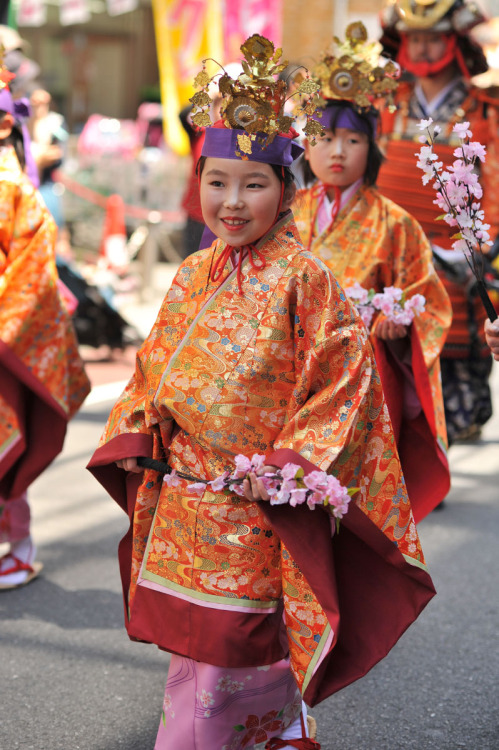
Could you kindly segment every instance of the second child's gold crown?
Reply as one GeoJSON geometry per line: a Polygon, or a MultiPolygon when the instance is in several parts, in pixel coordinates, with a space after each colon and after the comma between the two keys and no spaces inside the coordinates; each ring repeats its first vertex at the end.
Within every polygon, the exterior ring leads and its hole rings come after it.
{"type": "Polygon", "coordinates": [[[392,61],[387,61],[385,65],[379,64],[387,59],[381,57],[381,45],[377,42],[367,43],[367,30],[362,22],[358,21],[347,26],[344,43],[336,37],[333,38],[337,48],[336,54],[326,51],[317,65],[312,68],[311,75],[320,86],[322,97],[327,100],[337,100],[350,101],[358,110],[366,110],[371,108],[375,100],[382,98],[386,99],[389,106],[393,105],[393,95],[398,85],[397,79],[400,74],[400,68],[392,61]]]}

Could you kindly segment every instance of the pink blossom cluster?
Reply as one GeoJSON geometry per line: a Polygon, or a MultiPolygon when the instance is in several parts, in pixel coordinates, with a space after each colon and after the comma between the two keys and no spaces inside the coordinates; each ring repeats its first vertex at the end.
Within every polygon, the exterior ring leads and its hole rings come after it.
{"type": "MultiPolygon", "coordinates": [[[[306,475],[302,467],[288,462],[283,468],[271,473],[267,473],[260,477],[269,495],[271,505],[289,504],[293,507],[306,503],[312,510],[317,505],[330,508],[332,515],[338,524],[340,519],[347,513],[350,497],[358,490],[345,488],[336,477],[324,471],[316,470],[306,475]]],[[[226,472],[212,480],[207,482],[198,482],[188,485],[188,489],[192,491],[205,490],[208,486],[214,492],[231,491],[243,497],[242,481],[252,472],[259,472],[265,465],[266,459],[265,455],[255,454],[250,458],[240,454],[235,457],[235,469],[232,473],[226,472]]],[[[164,481],[168,486],[177,487],[182,479],[173,471],[164,477],[164,481]]]]}
{"type": "Polygon", "coordinates": [[[462,142],[454,151],[455,162],[445,170],[434,151],[435,139],[440,131],[438,126],[431,127],[433,119],[421,120],[418,126],[421,131],[426,130],[427,134],[420,136],[420,142],[424,143],[419,152],[415,154],[418,158],[417,165],[423,172],[422,182],[426,184],[433,179],[433,186],[436,191],[435,203],[444,213],[438,217],[453,227],[457,227],[458,231],[454,236],[453,248],[468,254],[475,250],[482,251],[483,246],[492,244],[488,231],[491,227],[484,222],[484,214],[479,202],[483,194],[477,171],[478,162],[485,162],[486,148],[478,141],[471,141],[472,135],[468,122],[459,123],[455,125],[452,132],[462,142]]]}
{"type": "Polygon", "coordinates": [[[374,289],[367,290],[356,281],[353,286],[346,288],[345,292],[356,306],[365,325],[369,329],[376,311],[380,311],[388,320],[401,325],[410,325],[416,316],[424,312],[426,299],[423,295],[415,294],[407,299],[402,289],[392,286],[384,288],[382,293],[376,293],[374,289]]]}

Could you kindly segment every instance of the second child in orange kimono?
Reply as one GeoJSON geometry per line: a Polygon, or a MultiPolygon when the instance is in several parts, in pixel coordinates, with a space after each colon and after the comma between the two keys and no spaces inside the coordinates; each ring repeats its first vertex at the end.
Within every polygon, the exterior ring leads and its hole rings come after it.
{"type": "Polygon", "coordinates": [[[340,283],[347,290],[356,283],[379,294],[386,287],[398,287],[408,299],[417,293],[426,299],[425,310],[408,326],[390,320],[381,311],[376,314],[370,328],[370,336],[397,440],[398,449],[416,521],[420,520],[445,497],[450,485],[449,471],[446,453],[446,435],[441,386],[439,358],[451,320],[451,306],[446,292],[433,267],[430,245],[417,221],[400,207],[380,194],[374,185],[383,159],[376,142],[377,112],[365,99],[365,87],[361,90],[357,87],[355,66],[364,57],[354,35],[363,29],[362,24],[353,24],[347,32],[353,66],[342,73],[350,76],[351,90],[333,88],[331,71],[335,69],[337,77],[343,72],[335,56],[327,56],[313,72],[321,86],[325,107],[319,121],[325,126],[325,133],[314,148],[305,141],[305,177],[309,186],[298,193],[294,210],[297,227],[305,247],[326,263],[340,283]]]}
{"type": "Polygon", "coordinates": [[[37,576],[42,566],[35,559],[36,550],[30,531],[30,510],[26,490],[61,451],[69,421],[82,404],[91,387],[80,357],[71,318],[59,293],[55,254],[56,227],[40,195],[24,171],[26,160],[26,146],[21,125],[21,115],[27,116],[27,106],[23,100],[14,101],[6,82],[11,75],[3,68],[0,60],[0,402],[0,543],[9,543],[9,551],[0,558],[0,591],[24,586],[37,576]]]}
{"type": "Polygon", "coordinates": [[[295,191],[289,167],[299,148],[287,134],[264,130],[255,141],[244,127],[254,117],[264,129],[267,102],[275,108],[273,121],[282,124],[284,97],[273,75],[275,50],[269,41],[256,35],[243,44],[248,72],[235,81],[220,78],[226,101],[219,124],[207,128],[199,169],[201,202],[206,223],[218,238],[212,245],[189,256],[180,267],[151,332],[138,353],[135,374],[114,408],[89,468],[130,517],[130,529],[119,549],[127,632],[132,639],[153,643],[172,654],[155,750],[240,750],[264,743],[267,750],[320,748],[306,728],[306,708],[360,677],[384,656],[434,594],[413,520],[382,389],[364,325],[325,265],[302,247],[290,209],[295,191]],[[338,532],[333,534],[329,509],[270,504],[260,475],[292,461],[307,474],[319,468],[337,476],[342,485],[357,490],[338,532]],[[265,456],[265,465],[245,479],[243,495],[179,478],[165,482],[154,471],[140,467],[140,456],[167,462],[172,469],[207,481],[235,468],[238,453],[250,458],[255,453],[265,456]]]}

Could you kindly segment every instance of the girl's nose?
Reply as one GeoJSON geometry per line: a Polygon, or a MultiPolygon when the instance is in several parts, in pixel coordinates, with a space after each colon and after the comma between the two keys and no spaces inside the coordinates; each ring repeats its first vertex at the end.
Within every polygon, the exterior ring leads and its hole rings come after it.
{"type": "Polygon", "coordinates": [[[333,142],[333,151],[334,155],[339,156],[343,156],[344,152],[344,143],[343,138],[337,137],[336,137],[333,142]]]}
{"type": "Polygon", "coordinates": [[[235,186],[228,190],[224,198],[224,205],[228,208],[235,208],[240,206],[242,202],[241,194],[239,188],[235,186]]]}

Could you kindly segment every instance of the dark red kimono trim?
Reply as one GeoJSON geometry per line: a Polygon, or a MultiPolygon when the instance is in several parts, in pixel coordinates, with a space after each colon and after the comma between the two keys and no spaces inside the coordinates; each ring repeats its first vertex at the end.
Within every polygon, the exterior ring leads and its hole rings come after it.
{"type": "MultiPolygon", "coordinates": [[[[305,691],[305,700],[312,706],[362,676],[384,657],[435,594],[430,576],[423,570],[408,564],[395,545],[352,503],[339,531],[331,540],[329,520],[322,509],[310,510],[305,506],[272,506],[262,502],[262,508],[314,591],[328,618],[335,636],[328,653],[305,691]]],[[[282,609],[268,615],[232,612],[207,608],[139,586],[135,595],[132,615],[126,627],[131,639],[156,643],[160,648],[219,666],[256,666],[279,660],[288,652],[283,638],[282,609]]],[[[95,453],[88,467],[100,481],[102,474],[104,457],[123,453],[127,441],[116,438],[95,453]]],[[[128,591],[132,540],[130,530],[120,544],[120,562],[125,598],[128,591]]],[[[301,464],[307,472],[318,468],[291,450],[281,450],[268,457],[268,463],[281,466],[288,461],[301,464]]],[[[128,475],[128,514],[132,516],[140,475],[128,475]]],[[[122,507],[127,507],[126,484],[122,480],[113,484],[113,496],[122,507]]],[[[127,455],[138,455],[129,443],[127,455]]],[[[108,489],[111,485],[109,474],[104,476],[108,489]]]]}
{"type": "Polygon", "coordinates": [[[0,460],[0,496],[5,499],[15,498],[22,494],[55,458],[62,450],[67,427],[67,416],[63,409],[54,399],[47,389],[29,370],[26,366],[4,342],[0,341],[0,392],[3,398],[15,411],[21,435],[21,441],[0,460]]]}

